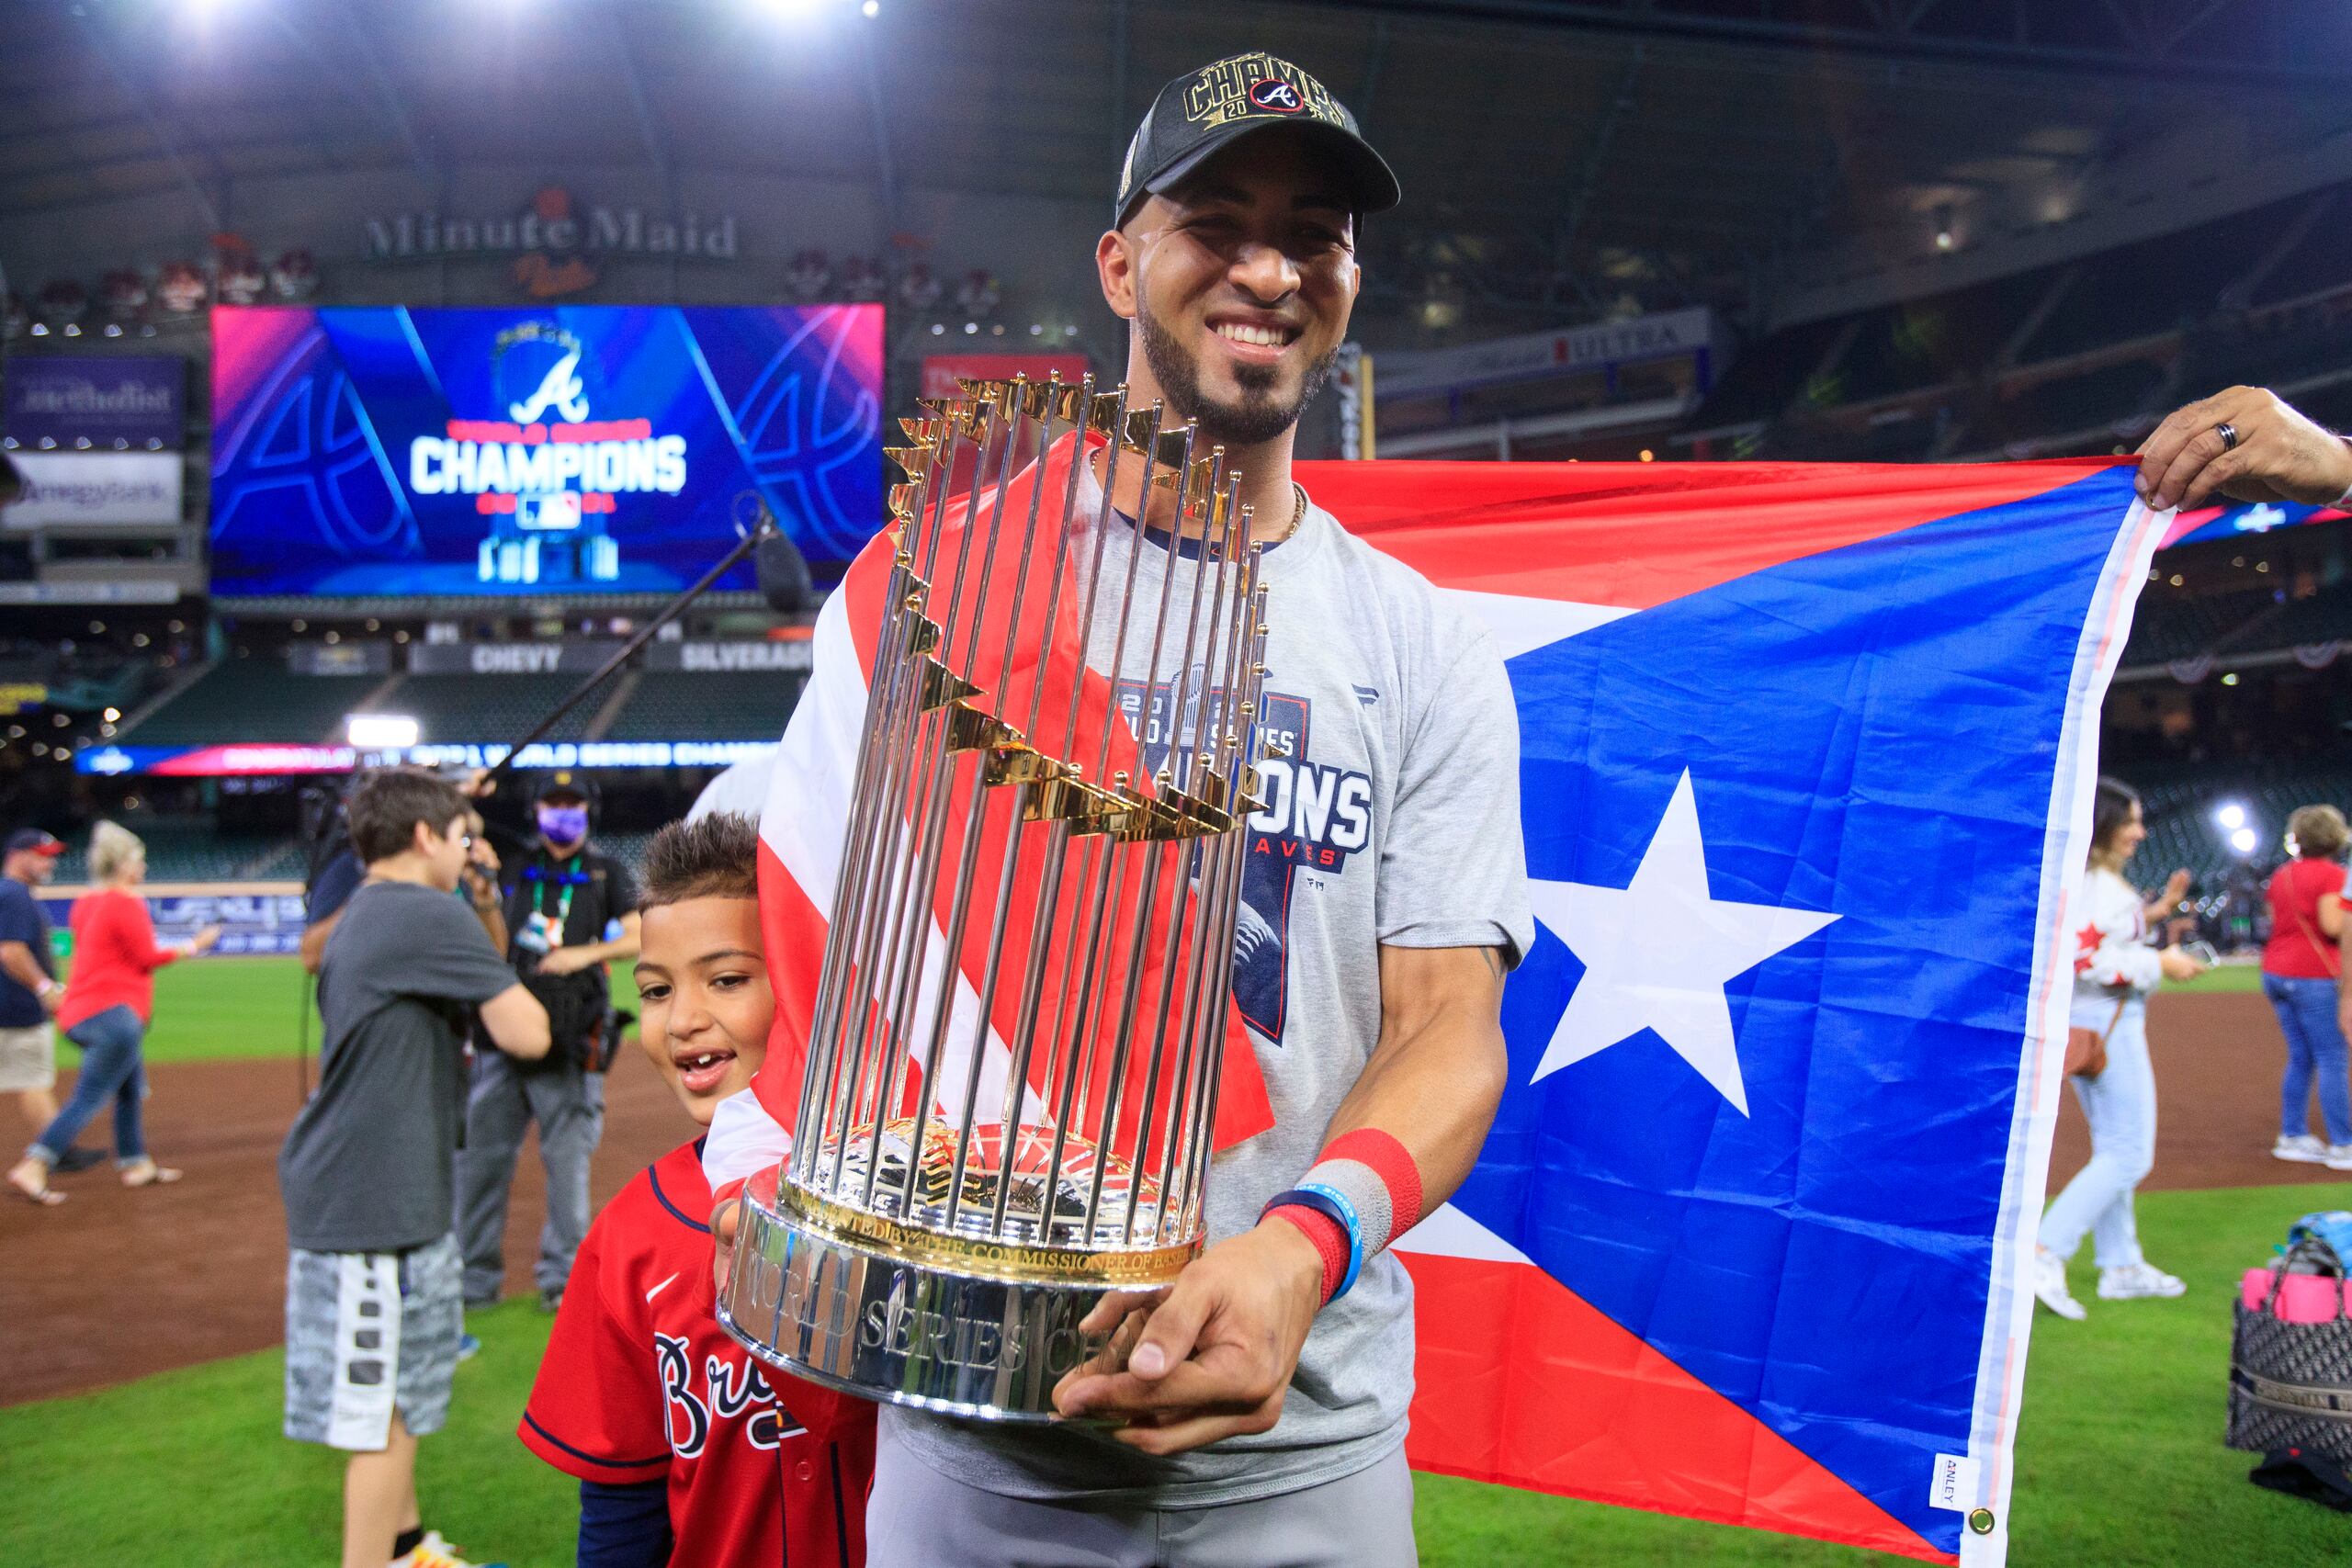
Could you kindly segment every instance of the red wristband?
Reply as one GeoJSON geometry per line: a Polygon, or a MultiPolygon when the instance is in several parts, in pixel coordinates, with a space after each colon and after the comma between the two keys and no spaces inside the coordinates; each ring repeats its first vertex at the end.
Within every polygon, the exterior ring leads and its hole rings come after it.
{"type": "MultiPolygon", "coordinates": [[[[1409,1229],[1422,1216],[1422,1182],[1411,1153],[1392,1134],[1377,1127],[1364,1126],[1345,1133],[1326,1146],[1317,1161],[1353,1160],[1370,1168],[1388,1191],[1390,1226],[1381,1245],[1409,1229]]],[[[1368,1246],[1368,1252],[1380,1250],[1368,1246]]]]}
{"type": "Polygon", "coordinates": [[[1323,1212],[1295,1202],[1268,1210],[1268,1217],[1281,1217],[1301,1231],[1316,1248],[1322,1261],[1321,1303],[1329,1303],[1345,1274],[1350,1252],[1348,1235],[1340,1224],[1323,1212]]]}

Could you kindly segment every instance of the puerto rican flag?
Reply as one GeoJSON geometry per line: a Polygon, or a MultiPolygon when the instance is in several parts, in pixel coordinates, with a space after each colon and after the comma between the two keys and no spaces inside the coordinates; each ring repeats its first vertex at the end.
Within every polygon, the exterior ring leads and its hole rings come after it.
{"type": "MultiPolygon", "coordinates": [[[[1494,627],[1520,706],[1523,829],[1539,935],[1505,991],[1510,1081],[1480,1164],[1458,1193],[1398,1243],[1417,1282],[1419,1359],[1409,1454],[1421,1469],[1974,1565],[2002,1562],[2030,1312],[2029,1274],[2059,1094],[2072,952],[2062,933],[2087,840],[2098,710],[2166,518],[2135,505],[2128,465],[2068,461],[1991,466],[1301,464],[1302,482],[1355,534],[1413,566],[1494,627]]],[[[763,914],[780,1012],[768,1072],[719,1112],[705,1153],[715,1187],[775,1162],[791,1092],[831,899],[876,609],[856,570],[819,619],[816,673],[785,739],[763,828],[763,914]]],[[[1220,1145],[1262,1126],[1264,1095],[1247,1051],[1229,1051],[1220,1145]]],[[[967,975],[953,1033],[967,1039],[978,1009],[967,975]]]]}
{"type": "Polygon", "coordinates": [[[1987,466],[1304,464],[1317,502],[1486,618],[1499,637],[1520,710],[1523,826],[1538,938],[1505,993],[1510,1084],[1479,1165],[1453,1200],[1398,1243],[1417,1282],[1419,1355],[1409,1455],[1422,1469],[1973,1565],[2002,1562],[2031,1298],[2029,1277],[2059,1094],[2072,955],[2064,916],[2086,850],[2098,708],[2167,518],[2136,506],[2130,467],[2102,460],[1987,466]]]}

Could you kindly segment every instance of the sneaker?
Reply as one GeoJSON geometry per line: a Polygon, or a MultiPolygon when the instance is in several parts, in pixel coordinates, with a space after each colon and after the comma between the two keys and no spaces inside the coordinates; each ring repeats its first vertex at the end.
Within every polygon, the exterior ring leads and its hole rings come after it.
{"type": "Polygon", "coordinates": [[[423,1540],[408,1554],[395,1561],[390,1568],[506,1568],[504,1563],[474,1563],[460,1555],[436,1530],[427,1532],[423,1540]]]}
{"type": "Polygon", "coordinates": [[[2352,1170],[2352,1145],[2339,1144],[2327,1146],[2322,1162],[2329,1168],[2336,1170],[2352,1170]]]}
{"type": "Polygon", "coordinates": [[[543,1313],[552,1314],[560,1310],[564,1293],[562,1287],[543,1288],[539,1292],[538,1299],[539,1310],[543,1313]]]}
{"type": "Polygon", "coordinates": [[[2045,1250],[2036,1249],[2034,1292],[2041,1303],[2063,1318],[2081,1322],[2086,1315],[2086,1309],[2070,1294],[2067,1282],[2065,1261],[2045,1250]]]}
{"type": "Polygon", "coordinates": [[[478,1337],[469,1332],[461,1334],[458,1346],[456,1359],[459,1363],[473,1359],[481,1350],[481,1343],[478,1337]]]}
{"type": "Polygon", "coordinates": [[[2282,1134],[2274,1145],[2271,1154],[2274,1158],[2283,1161],[2301,1163],[2325,1163],[2329,1148],[2317,1137],[2309,1134],[2291,1135],[2282,1134]]]}
{"type": "Polygon", "coordinates": [[[2176,1298],[2184,1294],[2187,1287],[2184,1281],[2143,1261],[2125,1268],[2102,1269],[2097,1293],[2102,1300],[2125,1300],[2145,1298],[2176,1298]]]}

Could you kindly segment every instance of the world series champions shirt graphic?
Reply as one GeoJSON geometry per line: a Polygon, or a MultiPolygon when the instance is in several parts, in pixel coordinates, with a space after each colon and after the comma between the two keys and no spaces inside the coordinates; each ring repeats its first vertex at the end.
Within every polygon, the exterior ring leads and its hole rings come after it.
{"type": "MultiPolygon", "coordinates": [[[[1277,1045],[1283,1041],[1286,1012],[1289,933],[1294,895],[1302,873],[1327,877],[1344,874],[1352,858],[1374,843],[1374,793],[1369,776],[1361,771],[1316,762],[1309,753],[1312,699],[1268,690],[1263,694],[1258,736],[1261,808],[1248,818],[1243,876],[1233,956],[1233,998],[1245,1021],[1257,1034],[1277,1045]]],[[[1127,679],[1117,683],[1120,706],[1141,739],[1144,766],[1155,774],[1165,763],[1172,737],[1196,750],[1204,705],[1208,709],[1207,734],[1217,734],[1224,726],[1225,692],[1206,691],[1197,666],[1193,680],[1155,682],[1147,709],[1141,681],[1127,679]],[[1170,715],[1180,685],[1185,687],[1184,715],[1170,715]]]]}

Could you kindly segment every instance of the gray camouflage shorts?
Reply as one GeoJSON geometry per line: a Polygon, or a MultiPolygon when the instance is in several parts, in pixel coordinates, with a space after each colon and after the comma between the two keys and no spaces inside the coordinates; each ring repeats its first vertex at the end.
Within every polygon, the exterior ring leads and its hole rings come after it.
{"type": "Polygon", "coordinates": [[[446,1418],[462,1327],[462,1259],[452,1235],[401,1253],[330,1253],[292,1249],[288,1271],[285,1435],[353,1452],[385,1449],[395,1407],[411,1435],[438,1431],[446,1418]]]}

